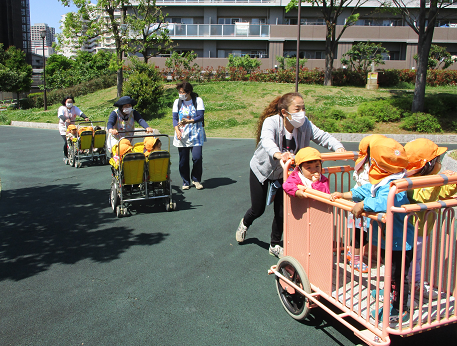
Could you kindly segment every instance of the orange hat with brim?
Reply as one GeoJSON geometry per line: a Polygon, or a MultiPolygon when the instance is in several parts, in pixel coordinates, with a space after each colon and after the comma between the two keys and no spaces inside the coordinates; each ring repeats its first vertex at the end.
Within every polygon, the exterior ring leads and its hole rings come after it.
{"type": "Polygon", "coordinates": [[[375,134],[364,137],[360,142],[359,145],[359,155],[356,161],[355,162],[355,166],[354,168],[357,172],[360,168],[365,162],[367,158],[368,148],[370,147],[370,143],[377,139],[382,138],[387,138],[383,135],[379,134],[375,134]]]}
{"type": "Polygon", "coordinates": [[[154,146],[157,141],[157,138],[155,137],[146,137],[144,140],[144,152],[145,156],[148,156],[151,152],[154,146]]]}
{"type": "Polygon", "coordinates": [[[322,160],[322,158],[320,152],[314,148],[310,147],[306,147],[301,149],[300,149],[296,155],[294,160],[296,165],[299,165],[304,162],[316,160],[322,160]]]}
{"type": "Polygon", "coordinates": [[[129,140],[124,138],[119,143],[119,149],[120,157],[127,153],[133,149],[133,146],[132,146],[130,141],[129,140]]]}
{"type": "Polygon", "coordinates": [[[408,159],[404,147],[399,143],[393,139],[389,138],[379,138],[370,143],[370,150],[371,164],[369,172],[369,179],[371,184],[376,184],[386,177],[393,174],[398,173],[407,168],[408,164],[408,159]]]}
{"type": "Polygon", "coordinates": [[[432,141],[428,139],[424,138],[419,138],[405,144],[404,148],[406,152],[409,161],[407,171],[414,173],[420,170],[424,167],[426,163],[441,155],[447,151],[448,147],[439,147],[432,141]]]}
{"type": "Polygon", "coordinates": [[[72,124],[68,126],[67,131],[68,132],[72,130],[76,130],[77,129],[75,125],[72,124]]]}

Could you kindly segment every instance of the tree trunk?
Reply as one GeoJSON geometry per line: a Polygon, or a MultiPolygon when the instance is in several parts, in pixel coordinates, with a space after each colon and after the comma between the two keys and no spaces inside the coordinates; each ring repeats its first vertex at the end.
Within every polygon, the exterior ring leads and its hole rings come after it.
{"type": "MultiPolygon", "coordinates": [[[[431,38],[428,43],[423,40],[419,40],[418,47],[418,54],[419,58],[417,63],[416,76],[414,95],[412,104],[411,113],[424,112],[424,106],[426,83],[428,63],[428,57],[431,44],[431,38]]],[[[430,34],[430,38],[432,37],[430,34]]]]}
{"type": "Polygon", "coordinates": [[[426,25],[426,15],[425,0],[421,0],[420,9],[419,23],[418,54],[418,63],[416,73],[416,78],[414,94],[411,111],[413,113],[424,111],[425,92],[428,63],[428,58],[433,37],[436,20],[437,8],[437,1],[430,1],[430,8],[428,11],[428,25],[426,25]]]}
{"type": "Polygon", "coordinates": [[[117,96],[118,98],[122,96],[123,80],[123,71],[122,66],[121,68],[117,70],[117,96]]]}
{"type": "Polygon", "coordinates": [[[328,86],[332,86],[332,75],[334,55],[334,48],[335,30],[334,25],[333,27],[331,23],[327,25],[326,39],[325,62],[324,81],[324,85],[328,86]]]}

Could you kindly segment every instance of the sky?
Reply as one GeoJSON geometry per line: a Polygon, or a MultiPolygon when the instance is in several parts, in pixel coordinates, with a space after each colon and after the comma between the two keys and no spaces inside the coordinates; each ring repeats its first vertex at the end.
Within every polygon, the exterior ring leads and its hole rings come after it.
{"type": "Polygon", "coordinates": [[[30,0],[30,21],[31,25],[38,23],[46,23],[50,27],[54,27],[56,31],[56,34],[61,32],[60,25],[61,15],[73,11],[77,11],[77,9],[73,4],[71,7],[67,7],[63,6],[59,0],[30,0]]]}

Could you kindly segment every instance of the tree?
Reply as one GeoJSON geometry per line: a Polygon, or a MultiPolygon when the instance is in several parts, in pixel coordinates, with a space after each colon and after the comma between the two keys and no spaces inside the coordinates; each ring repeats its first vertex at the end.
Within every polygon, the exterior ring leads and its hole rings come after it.
{"type": "MultiPolygon", "coordinates": [[[[302,0],[300,1],[310,3],[321,11],[326,24],[326,37],[325,60],[324,85],[332,85],[332,76],[334,57],[337,46],[340,39],[347,28],[354,25],[357,21],[359,17],[358,11],[361,6],[365,4],[369,0],[302,0]],[[341,26],[341,30],[338,34],[336,29],[338,18],[344,12],[350,14],[346,19],[345,23],[341,26]]],[[[289,4],[286,7],[286,12],[290,11],[292,8],[296,8],[299,0],[291,0],[289,4]]]]}
{"type": "MultiPolygon", "coordinates": [[[[280,70],[281,69],[295,69],[296,67],[296,57],[289,57],[287,58],[279,56],[276,56],[276,60],[278,61],[280,70]]],[[[299,67],[302,68],[303,68],[308,60],[309,59],[299,59],[299,67]]]]}
{"type": "Polygon", "coordinates": [[[250,58],[249,54],[242,57],[238,56],[234,56],[231,54],[229,54],[227,67],[236,67],[236,68],[240,67],[244,68],[247,73],[249,73],[253,70],[257,69],[261,64],[261,63],[262,62],[255,58],[250,58]]]}
{"type": "MultiPolygon", "coordinates": [[[[448,68],[452,64],[457,61],[457,59],[452,57],[450,53],[446,49],[445,47],[440,46],[432,44],[430,49],[427,67],[427,69],[439,69],[441,65],[442,69],[448,68]]],[[[418,62],[418,54],[415,54],[413,58],[418,62]]]]}
{"type": "MultiPolygon", "coordinates": [[[[120,97],[122,93],[123,75],[123,59],[124,53],[129,52],[133,53],[142,48],[136,43],[129,47],[129,44],[135,37],[130,37],[130,33],[138,32],[138,28],[143,28],[142,32],[162,40],[163,35],[159,35],[153,30],[144,31],[144,23],[152,20],[152,16],[142,12],[150,9],[144,4],[151,3],[151,1],[146,0],[138,0],[143,7],[135,9],[136,15],[127,16],[127,8],[137,4],[138,1],[122,0],[97,0],[95,5],[91,4],[90,0],[58,0],[68,7],[70,1],[74,3],[78,9],[78,13],[70,13],[66,16],[61,40],[76,40],[78,45],[81,46],[91,40],[99,40],[107,37],[114,39],[115,55],[110,64],[111,68],[117,71],[117,96],[120,97]]],[[[146,51],[155,40],[146,40],[146,51]]],[[[155,8],[155,1],[152,2],[155,8]]]]}
{"type": "Polygon", "coordinates": [[[424,111],[425,91],[429,54],[432,42],[437,17],[441,9],[450,6],[454,2],[447,0],[419,0],[419,7],[417,11],[411,10],[409,2],[405,2],[401,0],[391,0],[385,4],[385,7],[391,7],[400,13],[406,22],[418,36],[417,56],[418,55],[416,71],[416,78],[415,87],[411,111],[413,113],[424,111]]]}
{"type": "Polygon", "coordinates": [[[14,46],[10,46],[5,52],[3,48],[3,44],[0,44],[0,90],[10,92],[17,93],[18,106],[19,104],[19,92],[29,91],[32,83],[32,67],[26,62],[25,53],[14,46]]]}
{"type": "Polygon", "coordinates": [[[133,53],[138,52],[142,55],[145,63],[147,63],[149,58],[161,54],[168,52],[173,48],[172,41],[168,35],[167,22],[165,22],[165,17],[160,8],[156,6],[156,0],[139,0],[138,5],[133,8],[133,15],[126,16],[126,23],[130,26],[131,36],[128,40],[128,50],[133,53]]]}
{"type": "Polygon", "coordinates": [[[341,59],[341,63],[348,66],[351,70],[358,70],[362,71],[366,74],[370,68],[370,66],[374,63],[375,65],[384,64],[383,53],[388,55],[388,50],[382,46],[382,43],[376,44],[369,41],[367,42],[360,42],[352,46],[350,50],[345,53],[341,59]]]}

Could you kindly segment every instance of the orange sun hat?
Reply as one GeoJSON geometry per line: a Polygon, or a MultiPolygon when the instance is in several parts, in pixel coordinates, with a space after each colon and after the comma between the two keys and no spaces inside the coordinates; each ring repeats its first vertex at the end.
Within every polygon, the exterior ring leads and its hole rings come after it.
{"type": "Polygon", "coordinates": [[[381,138],[387,138],[383,135],[379,134],[375,134],[364,137],[360,142],[359,145],[359,155],[356,161],[355,162],[355,168],[354,166],[355,171],[358,171],[363,165],[366,162],[368,150],[370,146],[371,143],[375,140],[381,138]]]}
{"type": "Polygon", "coordinates": [[[394,139],[385,137],[386,138],[379,138],[370,143],[370,150],[371,164],[369,172],[369,179],[371,184],[376,184],[386,177],[393,174],[401,172],[407,168],[408,164],[408,159],[404,147],[394,139]]]}
{"type": "Polygon", "coordinates": [[[320,152],[314,148],[310,147],[306,147],[301,149],[300,149],[296,155],[294,160],[296,165],[299,165],[304,162],[316,160],[322,160],[322,158],[320,152]]]}
{"type": "Polygon", "coordinates": [[[144,152],[145,156],[149,156],[154,146],[157,141],[157,138],[155,137],[146,137],[144,140],[144,152]]]}
{"type": "Polygon", "coordinates": [[[119,149],[120,157],[121,157],[125,154],[129,152],[133,149],[133,146],[132,146],[130,141],[129,140],[124,138],[119,143],[119,149]]]}
{"type": "Polygon", "coordinates": [[[416,173],[424,167],[426,163],[441,155],[447,151],[448,147],[439,147],[432,141],[428,139],[424,138],[419,138],[407,143],[406,143],[404,147],[409,161],[407,171],[415,171],[412,173],[416,173]]]}

